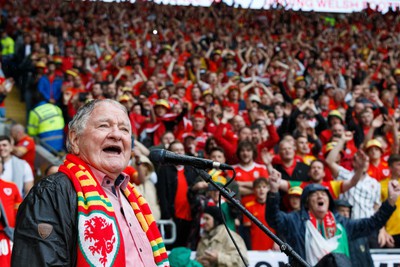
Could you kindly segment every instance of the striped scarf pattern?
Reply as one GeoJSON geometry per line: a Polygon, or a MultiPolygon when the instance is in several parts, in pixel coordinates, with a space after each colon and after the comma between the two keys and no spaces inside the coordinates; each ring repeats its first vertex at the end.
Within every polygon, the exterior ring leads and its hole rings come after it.
{"type": "MultiPolygon", "coordinates": [[[[123,240],[120,236],[120,231],[112,205],[101,186],[94,177],[86,163],[74,155],[68,154],[64,163],[59,170],[67,175],[72,182],[77,193],[78,201],[78,245],[77,266],[125,266],[125,252],[123,240]]],[[[129,183],[127,187],[123,192],[130,204],[137,218],[151,245],[155,262],[157,266],[169,267],[168,256],[164,244],[156,223],[152,215],[148,204],[138,191],[129,183]]]]}

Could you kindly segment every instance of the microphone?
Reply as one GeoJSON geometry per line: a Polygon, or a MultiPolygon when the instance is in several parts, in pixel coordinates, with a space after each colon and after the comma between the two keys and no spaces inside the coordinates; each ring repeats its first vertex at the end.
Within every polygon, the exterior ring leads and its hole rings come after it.
{"type": "Polygon", "coordinates": [[[209,160],[190,156],[182,155],[171,152],[164,149],[155,149],[150,152],[149,159],[153,162],[163,164],[167,163],[177,165],[187,165],[192,166],[196,168],[203,169],[214,169],[212,168],[223,170],[234,170],[230,165],[209,160]]]}

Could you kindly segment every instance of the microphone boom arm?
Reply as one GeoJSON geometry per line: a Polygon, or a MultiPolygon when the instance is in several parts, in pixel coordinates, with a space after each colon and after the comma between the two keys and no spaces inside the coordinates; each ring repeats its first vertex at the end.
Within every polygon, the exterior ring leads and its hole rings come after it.
{"type": "Polygon", "coordinates": [[[222,187],[214,182],[209,174],[205,171],[201,169],[194,168],[198,174],[202,179],[208,183],[212,184],[221,194],[223,196],[237,208],[243,213],[268,236],[276,243],[278,244],[282,252],[286,254],[289,258],[291,257],[303,266],[308,267],[312,267],[294,251],[292,247],[291,247],[280,239],[273,233],[260,221],[243,206],[240,201],[234,198],[235,193],[227,191],[224,187],[222,187]]]}

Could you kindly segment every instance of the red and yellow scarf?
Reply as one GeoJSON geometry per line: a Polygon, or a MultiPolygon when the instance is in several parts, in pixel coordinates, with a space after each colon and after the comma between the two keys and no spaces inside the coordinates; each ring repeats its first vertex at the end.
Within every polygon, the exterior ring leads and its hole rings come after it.
{"type": "MultiPolygon", "coordinates": [[[[125,266],[125,252],[123,240],[120,235],[120,231],[118,223],[115,218],[115,214],[110,201],[100,185],[95,178],[87,164],[74,155],[68,154],[63,165],[60,166],[59,170],[67,175],[72,182],[77,193],[78,201],[78,249],[77,266],[125,266]]],[[[140,193],[129,183],[127,187],[123,192],[130,203],[133,210],[151,245],[155,262],[157,266],[169,266],[168,257],[161,235],[147,203],[140,193]]]]}
{"type": "Polygon", "coordinates": [[[320,232],[322,236],[326,239],[332,238],[336,233],[337,229],[335,217],[331,211],[328,211],[326,215],[324,217],[322,221],[322,223],[318,223],[318,221],[312,213],[310,211],[309,214],[310,220],[314,227],[320,232]]]}

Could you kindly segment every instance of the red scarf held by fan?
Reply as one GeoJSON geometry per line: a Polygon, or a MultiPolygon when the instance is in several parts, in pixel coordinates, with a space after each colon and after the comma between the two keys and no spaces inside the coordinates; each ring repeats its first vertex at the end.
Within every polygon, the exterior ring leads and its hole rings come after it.
{"type": "MultiPolygon", "coordinates": [[[[60,166],[59,170],[68,176],[72,182],[77,193],[78,201],[78,231],[77,266],[125,266],[125,252],[123,240],[120,234],[120,230],[112,205],[100,184],[98,183],[87,164],[74,155],[68,154],[63,165],[60,166]]],[[[127,187],[123,192],[130,204],[137,218],[151,245],[156,265],[165,267],[169,266],[168,258],[164,244],[153,216],[147,203],[137,190],[129,183],[127,187]]]]}
{"type": "Polygon", "coordinates": [[[335,219],[333,213],[329,210],[326,215],[324,217],[321,223],[316,219],[314,215],[310,212],[309,213],[310,220],[313,225],[316,229],[318,229],[321,234],[325,239],[329,239],[335,236],[337,228],[335,219]]]}

